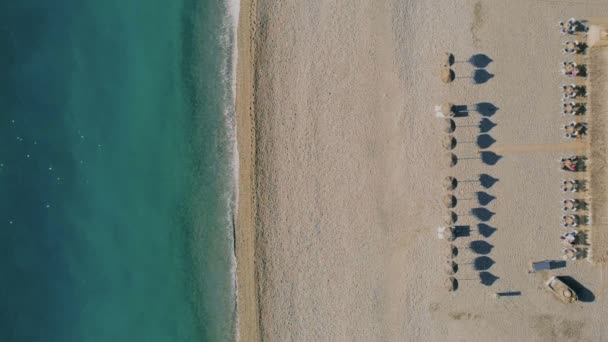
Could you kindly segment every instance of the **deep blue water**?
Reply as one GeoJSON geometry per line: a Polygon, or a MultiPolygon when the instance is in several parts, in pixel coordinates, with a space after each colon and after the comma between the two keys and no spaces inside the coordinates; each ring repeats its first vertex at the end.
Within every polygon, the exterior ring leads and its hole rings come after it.
{"type": "Polygon", "coordinates": [[[207,341],[230,340],[234,337],[235,296],[232,276],[233,142],[230,79],[231,60],[229,20],[225,3],[208,0],[19,0],[0,0],[0,223],[0,341],[207,341]]]}

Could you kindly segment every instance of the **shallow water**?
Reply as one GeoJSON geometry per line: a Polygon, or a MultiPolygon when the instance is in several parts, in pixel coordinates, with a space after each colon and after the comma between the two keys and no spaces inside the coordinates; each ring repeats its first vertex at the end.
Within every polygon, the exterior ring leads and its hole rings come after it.
{"type": "Polygon", "coordinates": [[[3,308],[0,319],[0,341],[163,341],[228,340],[234,338],[234,297],[232,223],[234,196],[231,76],[230,22],[226,5],[208,1],[149,1],[1,0],[0,5],[0,61],[3,76],[0,81],[0,182],[3,195],[0,204],[0,265],[3,275],[0,285],[0,298],[3,308]]]}

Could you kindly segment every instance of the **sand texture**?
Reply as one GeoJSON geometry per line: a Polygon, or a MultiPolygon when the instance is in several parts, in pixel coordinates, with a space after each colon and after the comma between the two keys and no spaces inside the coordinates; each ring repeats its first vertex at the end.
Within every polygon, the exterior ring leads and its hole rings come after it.
{"type": "Polygon", "coordinates": [[[606,94],[608,94],[608,46],[596,46],[591,49],[589,60],[590,69],[593,73],[589,76],[589,90],[590,104],[589,108],[593,114],[593,133],[591,137],[592,147],[591,182],[593,200],[591,205],[593,230],[592,235],[593,251],[592,255],[594,262],[608,262],[608,171],[606,167],[606,157],[608,152],[606,148],[606,136],[608,132],[606,125],[608,110],[606,94]]]}
{"type": "Polygon", "coordinates": [[[559,158],[580,150],[584,143],[564,142],[561,127],[570,120],[560,114],[561,85],[569,81],[559,74],[564,39],[557,28],[558,20],[608,13],[608,2],[510,1],[284,0],[257,0],[252,12],[253,26],[243,26],[243,9],[239,31],[249,30],[253,37],[251,55],[244,56],[239,45],[239,71],[239,147],[242,179],[237,230],[240,332],[242,340],[303,341],[598,341],[608,338],[605,266],[582,261],[568,262],[567,267],[536,274],[527,274],[530,260],[561,259],[562,178],[571,176],[559,171],[559,158]],[[444,289],[446,242],[437,239],[437,228],[445,218],[443,179],[450,174],[460,181],[456,190],[459,237],[455,240],[458,288],[454,293],[444,289]],[[479,110],[455,119],[456,166],[450,169],[443,144],[445,123],[435,117],[434,107],[446,102],[479,110]],[[570,275],[586,289],[581,301],[566,307],[542,287],[549,275],[570,275]],[[446,85],[439,80],[439,66],[446,50],[455,54],[455,81],[446,85]],[[479,160],[478,144],[498,156],[479,160]],[[496,292],[510,292],[515,295],[496,299],[496,292]],[[480,70],[468,61],[473,55],[480,70]]]}
{"type": "Polygon", "coordinates": [[[237,264],[237,336],[240,341],[255,342],[259,340],[259,326],[257,286],[255,271],[255,208],[256,204],[255,183],[255,129],[253,85],[255,60],[254,56],[255,12],[255,0],[241,0],[240,16],[238,30],[237,96],[236,101],[239,166],[239,185],[238,208],[236,220],[235,240],[237,264]]]}

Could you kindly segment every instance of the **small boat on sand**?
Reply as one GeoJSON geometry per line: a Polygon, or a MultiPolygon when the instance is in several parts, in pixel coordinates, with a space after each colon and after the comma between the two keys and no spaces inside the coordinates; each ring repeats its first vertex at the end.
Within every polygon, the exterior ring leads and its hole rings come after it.
{"type": "Polygon", "coordinates": [[[568,286],[556,276],[552,276],[546,283],[547,288],[560,299],[563,303],[571,303],[576,302],[578,298],[576,293],[568,286]]]}

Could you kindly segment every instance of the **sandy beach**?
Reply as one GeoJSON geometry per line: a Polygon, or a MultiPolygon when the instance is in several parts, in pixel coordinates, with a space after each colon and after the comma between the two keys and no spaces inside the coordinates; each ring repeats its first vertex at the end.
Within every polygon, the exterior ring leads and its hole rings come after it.
{"type": "Polygon", "coordinates": [[[259,325],[257,287],[255,268],[255,237],[256,233],[255,214],[256,199],[255,186],[255,121],[253,109],[254,50],[255,16],[255,0],[241,0],[240,16],[238,25],[237,42],[238,46],[236,116],[237,122],[237,136],[239,164],[239,175],[238,196],[235,238],[237,265],[237,327],[236,336],[239,341],[259,341],[259,325]]]}
{"type": "Polygon", "coordinates": [[[239,49],[237,91],[238,142],[240,166],[239,202],[236,233],[239,333],[241,341],[344,341],[600,341],[608,335],[604,322],[608,312],[606,266],[582,261],[568,262],[567,267],[537,274],[526,273],[531,260],[561,259],[562,174],[558,160],[577,149],[564,146],[562,127],[569,120],[560,114],[561,85],[567,82],[559,72],[564,38],[556,23],[573,16],[580,19],[608,12],[608,3],[600,1],[465,1],[329,0],[307,1],[242,0],[238,36],[239,49]],[[456,189],[458,225],[463,232],[453,243],[458,249],[458,288],[454,293],[445,290],[445,242],[436,237],[445,216],[443,179],[450,174],[461,181],[456,189]],[[458,164],[450,169],[442,143],[444,123],[434,116],[434,106],[446,102],[474,108],[481,103],[483,110],[455,118],[458,164]],[[548,275],[568,275],[578,280],[590,294],[566,308],[542,286],[548,275]],[[454,53],[456,79],[449,85],[439,81],[439,68],[444,52],[454,53]],[[485,134],[483,144],[498,157],[489,162],[479,159],[479,134],[485,134]],[[481,173],[494,180],[489,187],[477,181],[481,173]],[[487,267],[475,270],[475,262],[482,256],[487,267]],[[479,123],[484,119],[491,124],[480,133],[479,123]],[[495,294],[503,291],[514,295],[496,299],[495,294]]]}

